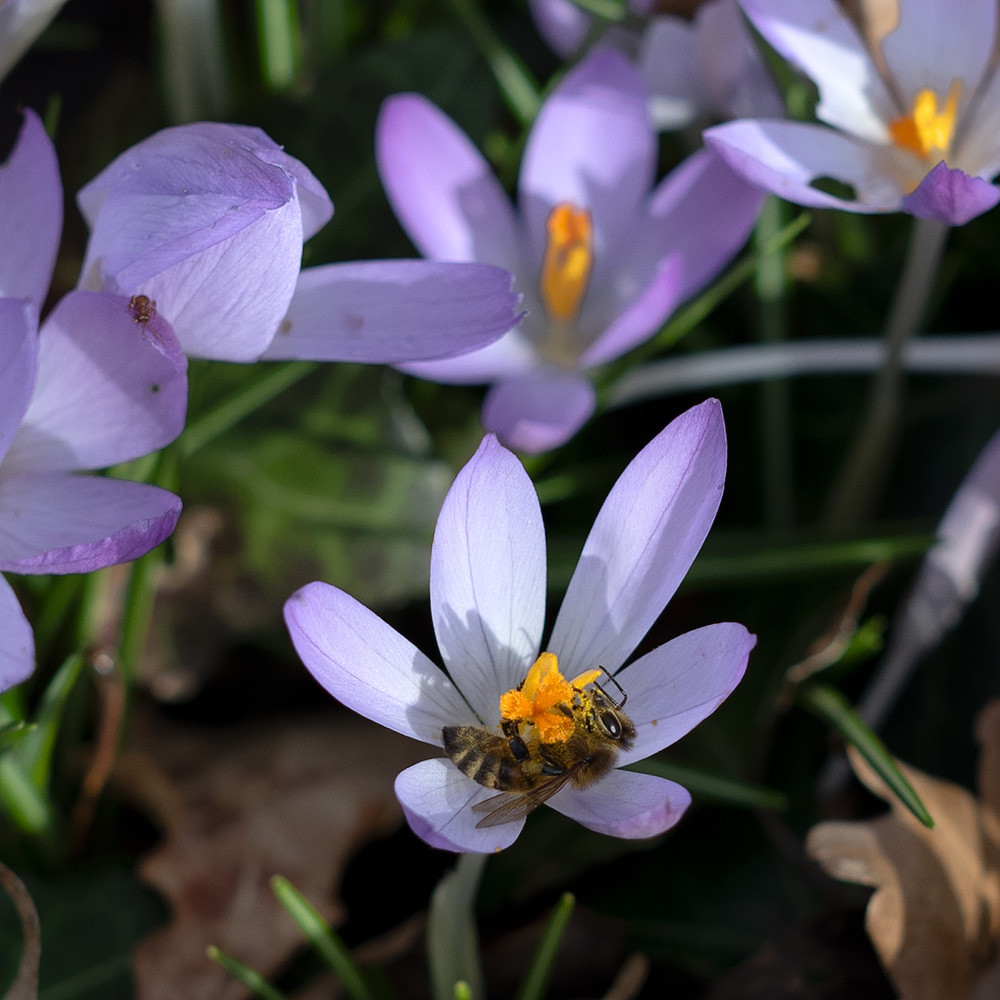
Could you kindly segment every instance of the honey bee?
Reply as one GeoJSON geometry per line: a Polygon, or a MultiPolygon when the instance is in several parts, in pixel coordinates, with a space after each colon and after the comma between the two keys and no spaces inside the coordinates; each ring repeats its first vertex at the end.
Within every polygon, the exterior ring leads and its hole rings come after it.
{"type": "Polygon", "coordinates": [[[630,749],[636,735],[635,727],[623,710],[626,699],[624,690],[620,702],[616,702],[595,682],[593,690],[574,690],[572,703],[559,703],[557,709],[573,721],[572,731],[567,740],[544,743],[522,727],[518,720],[503,720],[499,733],[480,726],[448,726],[443,729],[444,750],[458,769],[478,783],[501,793],[473,806],[473,812],[485,813],[476,828],[492,827],[523,818],[569,783],[582,789],[598,781],[613,769],[619,751],[630,749]]]}

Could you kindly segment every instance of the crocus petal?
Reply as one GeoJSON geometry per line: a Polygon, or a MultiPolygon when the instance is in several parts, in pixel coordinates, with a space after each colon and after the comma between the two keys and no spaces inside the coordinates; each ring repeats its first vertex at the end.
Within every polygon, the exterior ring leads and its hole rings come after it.
{"type": "Polygon", "coordinates": [[[476,724],[476,718],[450,680],[424,654],[367,608],[337,588],[317,581],[296,591],[284,605],[284,615],[296,652],[319,683],[343,704],[379,724],[416,739],[440,746],[444,725],[476,724]]]}
{"type": "Polygon", "coordinates": [[[993,54],[997,24],[997,0],[963,0],[960,10],[938,0],[907,0],[899,5],[899,24],[883,40],[881,45],[889,75],[895,82],[903,100],[909,102],[921,89],[930,88],[943,97],[956,79],[963,82],[962,108],[972,100],[985,70],[993,54]]]}
{"type": "Polygon", "coordinates": [[[661,130],[674,130],[689,124],[696,118],[709,115],[708,95],[702,84],[695,26],[681,17],[667,16],[654,19],[645,32],[641,41],[638,61],[644,82],[650,94],[650,106],[654,126],[661,130]]]}
{"type": "Polygon", "coordinates": [[[721,499],[726,469],[726,438],[720,403],[712,398],[680,415],[633,459],[610,492],[595,521],[569,585],[548,648],[559,657],[567,677],[573,671],[602,666],[612,673],[618,669],[655,621],[690,567],[713,521],[721,499]]]}
{"type": "Polygon", "coordinates": [[[529,8],[540,33],[546,41],[557,54],[564,58],[570,57],[579,50],[586,37],[592,22],[592,17],[580,7],[569,0],[529,0],[529,8]]]}
{"type": "Polygon", "coordinates": [[[450,357],[477,349],[497,339],[519,321],[519,296],[513,292],[510,273],[488,265],[415,260],[388,260],[326,265],[301,271],[289,309],[264,357],[268,359],[298,358],[316,360],[390,364],[450,357]]]}
{"type": "Polygon", "coordinates": [[[719,623],[688,632],[655,649],[621,671],[616,677],[628,696],[628,712],[636,728],[637,736],[633,749],[619,757],[622,765],[643,759],[667,747],[683,736],[714,711],[736,687],[745,671],[749,655],[757,640],[744,626],[733,623],[719,623]]]}
{"type": "MultiPolygon", "coordinates": [[[[3,219],[4,246],[0,251],[0,296],[30,299],[39,312],[51,280],[62,227],[62,189],[55,150],[38,116],[26,108],[20,134],[10,158],[0,169],[0,215],[3,219]]],[[[4,9],[0,6],[0,21],[4,9]]]]}
{"type": "Polygon", "coordinates": [[[523,819],[491,828],[477,829],[476,824],[482,817],[471,810],[471,806],[498,793],[494,790],[478,785],[459,771],[448,759],[432,758],[412,766],[397,775],[395,790],[410,826],[414,833],[433,847],[457,852],[494,853],[511,845],[523,828],[523,819]]]}
{"type": "Polygon", "coordinates": [[[31,302],[25,299],[0,299],[0,459],[4,459],[21,423],[30,401],[35,384],[38,347],[37,338],[37,310],[31,302]]]}
{"type": "Polygon", "coordinates": [[[449,673],[484,724],[492,726],[499,720],[499,696],[521,682],[538,653],[544,620],[546,571],[544,530],[538,500],[530,479],[520,462],[490,434],[459,473],[447,495],[436,525],[431,557],[430,588],[432,614],[438,643],[449,673]]]}
{"type": "Polygon", "coordinates": [[[430,101],[417,94],[401,94],[388,99],[381,108],[376,129],[376,158],[380,177],[396,215],[419,251],[426,256],[443,260],[488,262],[517,272],[520,254],[518,228],[509,199],[486,160],[456,124],[430,101]]]}
{"type": "Polygon", "coordinates": [[[626,839],[642,839],[659,835],[676,824],[691,803],[690,793],[677,783],[651,775],[615,770],[591,787],[580,789],[570,786],[557,793],[548,804],[562,814],[599,833],[626,839]]]}
{"type": "Polygon", "coordinates": [[[546,237],[546,220],[554,207],[564,201],[592,212],[595,258],[600,262],[602,250],[617,245],[630,226],[635,209],[650,187],[655,161],[655,139],[647,109],[648,96],[637,69],[623,56],[607,48],[597,48],[572,70],[543,104],[529,136],[522,161],[518,189],[526,230],[533,243],[534,262],[542,259],[546,237]]]}
{"type": "Polygon", "coordinates": [[[178,349],[165,353],[155,341],[173,337],[167,325],[156,319],[157,327],[143,330],[136,324],[125,299],[104,293],[70,292],[51,311],[40,333],[37,381],[34,396],[4,463],[4,470],[63,471],[102,468],[155,451],[174,440],[184,427],[187,397],[186,361],[178,349]]]}
{"type": "Polygon", "coordinates": [[[135,559],[153,548],[172,533],[181,509],[180,499],[167,491],[149,485],[98,477],[75,476],[57,473],[19,474],[0,476],[0,570],[22,573],[83,573],[135,559]]]}
{"type": "Polygon", "coordinates": [[[0,80],[4,77],[24,52],[57,14],[65,0],[8,0],[0,5],[0,80]]]}
{"type": "Polygon", "coordinates": [[[449,384],[472,384],[490,382],[500,379],[529,373],[537,368],[537,357],[534,347],[524,335],[520,327],[512,330],[493,343],[484,348],[467,354],[438,361],[409,363],[400,366],[403,371],[433,381],[449,384]]]}
{"type": "Polygon", "coordinates": [[[265,162],[271,163],[282,168],[294,179],[302,218],[302,234],[304,242],[309,239],[333,217],[333,204],[324,187],[305,165],[276,146],[274,149],[259,149],[257,155],[265,162]]]}
{"type": "Polygon", "coordinates": [[[633,347],[645,341],[665,322],[681,299],[681,291],[685,268],[685,263],[680,254],[674,254],[658,264],[652,280],[643,292],[620,314],[610,326],[581,357],[581,366],[588,367],[604,363],[620,356],[633,347]]]}
{"type": "Polygon", "coordinates": [[[903,192],[886,171],[888,153],[880,148],[821,126],[786,121],[744,120],[714,127],[704,132],[705,143],[723,156],[733,168],[750,181],[792,202],[810,206],[845,209],[861,213],[889,212],[899,210],[903,192]],[[856,200],[838,198],[810,185],[813,180],[829,176],[854,187],[856,200]]]}
{"type": "Polygon", "coordinates": [[[27,679],[34,669],[35,650],[32,630],[14,593],[7,581],[0,576],[0,693],[27,679]]]}
{"type": "Polygon", "coordinates": [[[761,35],[785,58],[802,69],[818,86],[821,97],[815,113],[825,122],[859,137],[875,142],[885,141],[886,123],[901,113],[881,79],[864,42],[842,8],[832,0],[741,0],[742,8],[761,35]]]}
{"type": "Polygon", "coordinates": [[[496,433],[508,447],[534,454],[550,450],[563,444],[578,431],[594,412],[596,397],[593,387],[585,377],[543,368],[532,374],[500,381],[492,387],[484,402],[482,420],[485,428],[496,433]]]}
{"type": "Polygon", "coordinates": [[[1000,199],[1000,189],[979,177],[973,177],[958,169],[950,168],[942,161],[927,174],[916,189],[902,199],[902,209],[919,218],[934,220],[951,225],[961,225],[994,207],[1000,199]]]}

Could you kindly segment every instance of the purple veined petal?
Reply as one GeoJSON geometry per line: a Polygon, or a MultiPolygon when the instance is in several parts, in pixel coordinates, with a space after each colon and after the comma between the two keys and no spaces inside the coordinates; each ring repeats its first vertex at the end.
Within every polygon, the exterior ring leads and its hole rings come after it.
{"type": "Polygon", "coordinates": [[[26,574],[83,573],[135,559],[152,549],[172,533],[181,509],[181,499],[155,486],[113,479],[46,472],[37,474],[23,473],[0,476],[0,570],[26,574]]]}
{"type": "Polygon", "coordinates": [[[604,249],[617,245],[630,226],[635,209],[648,190],[655,166],[656,143],[647,107],[648,96],[637,69],[621,54],[606,48],[596,48],[570,72],[545,101],[531,130],[522,161],[518,187],[520,204],[528,237],[532,242],[532,271],[543,258],[547,218],[554,207],[564,201],[589,210],[592,215],[595,257],[599,260],[604,249]]]}
{"type": "Polygon", "coordinates": [[[523,335],[523,320],[521,325],[486,347],[473,352],[444,360],[428,362],[414,362],[399,366],[404,372],[432,381],[448,384],[474,384],[492,382],[505,378],[526,374],[537,369],[538,361],[534,345],[523,335]]]}
{"type": "Polygon", "coordinates": [[[10,585],[4,578],[0,576],[0,694],[25,680],[33,673],[35,656],[33,632],[10,585]]]}
{"type": "Polygon", "coordinates": [[[34,395],[4,462],[3,471],[71,471],[102,468],[138,457],[166,446],[178,436],[184,425],[187,399],[186,362],[166,324],[155,316],[155,326],[144,330],[134,320],[126,299],[104,293],[72,292],[64,296],[48,316],[39,335],[38,370],[34,395]],[[175,350],[166,353],[155,340],[168,340],[175,350]]]}
{"type": "Polygon", "coordinates": [[[620,755],[621,766],[641,760],[673,744],[713,712],[732,692],[744,675],[750,653],[756,643],[756,637],[739,623],[719,623],[694,630],[665,643],[622,670],[616,677],[628,696],[627,711],[636,727],[637,737],[632,750],[620,755]]]}
{"type": "Polygon", "coordinates": [[[38,116],[31,109],[26,109],[18,140],[7,162],[0,169],[0,215],[3,219],[4,246],[0,252],[0,297],[29,298],[40,312],[51,280],[62,227],[62,188],[55,150],[38,116]]]}
{"type": "Polygon", "coordinates": [[[387,260],[326,265],[302,270],[289,309],[264,357],[271,360],[291,358],[389,364],[448,357],[470,352],[494,341],[519,321],[519,296],[513,291],[510,273],[484,264],[410,260],[387,260]]]}
{"type": "Polygon", "coordinates": [[[548,648],[560,658],[565,676],[600,665],[612,674],[622,665],[662,611],[683,578],[704,541],[721,501],[726,468],[726,433],[719,401],[710,399],[678,416],[636,456],[619,478],[599,512],[575,570],[554,627],[548,648]]]}
{"type": "Polygon", "coordinates": [[[476,724],[475,716],[451,681],[424,654],[367,608],[342,591],[330,585],[316,581],[295,592],[284,605],[284,618],[298,655],[317,681],[344,705],[379,724],[426,743],[442,746],[442,728],[446,725],[476,724]]]}
{"type": "Polygon", "coordinates": [[[569,0],[529,0],[529,7],[539,32],[552,49],[561,57],[568,58],[578,51],[585,40],[593,18],[580,7],[569,0]]]}
{"type": "Polygon", "coordinates": [[[842,8],[832,0],[741,0],[741,6],[753,25],[776,50],[793,64],[801,68],[818,86],[821,97],[815,113],[822,120],[855,136],[874,142],[884,142],[887,137],[886,123],[902,114],[878,73],[864,41],[842,8]]]}
{"type": "Polygon", "coordinates": [[[695,25],[683,18],[672,16],[656,17],[644,33],[640,46],[638,62],[643,79],[650,95],[650,109],[654,126],[660,130],[676,130],[689,124],[697,118],[710,116],[712,109],[702,79],[695,25]]]}
{"type": "Polygon", "coordinates": [[[490,727],[499,721],[499,696],[521,682],[538,654],[544,621],[546,576],[545,537],[539,503],[530,479],[520,462],[489,434],[457,476],[446,497],[436,525],[431,554],[430,581],[431,610],[438,643],[449,674],[484,724],[490,727]]]}
{"type": "Polygon", "coordinates": [[[459,127],[429,100],[417,94],[399,94],[383,102],[376,128],[376,159],[380,177],[395,214],[418,250],[425,256],[441,260],[476,261],[501,266],[517,272],[521,255],[519,228],[509,198],[480,152],[459,127]]]}
{"type": "Polygon", "coordinates": [[[37,324],[37,310],[29,300],[0,298],[0,461],[4,460],[20,426],[31,399],[35,384],[38,347],[37,324]]]}
{"type": "Polygon", "coordinates": [[[279,149],[271,151],[264,150],[257,154],[262,160],[276,165],[287,171],[295,181],[302,219],[303,241],[308,240],[320,230],[332,217],[334,213],[333,203],[324,187],[303,163],[279,149]]]}
{"type": "Polygon", "coordinates": [[[641,839],[658,836],[676,824],[691,803],[690,793],[682,786],[669,780],[651,775],[615,770],[592,786],[581,790],[569,785],[547,802],[554,809],[595,832],[626,839],[641,839]]]}
{"type": "Polygon", "coordinates": [[[971,175],[989,179],[995,177],[1000,170],[1000,72],[994,72],[970,109],[970,113],[960,121],[955,147],[950,158],[951,164],[961,168],[971,175]]]}
{"type": "Polygon", "coordinates": [[[507,446],[532,454],[538,454],[560,446],[570,439],[593,414],[596,404],[596,394],[590,382],[583,376],[546,368],[524,376],[501,380],[490,389],[483,406],[482,421],[485,428],[496,433],[507,446]]]}
{"type": "Polygon", "coordinates": [[[675,253],[658,263],[652,280],[639,297],[627,307],[581,357],[581,367],[590,367],[615,359],[651,337],[663,324],[672,313],[681,299],[681,290],[684,273],[684,262],[679,254],[675,253]]]}
{"type": "Polygon", "coordinates": [[[965,0],[958,6],[939,0],[907,0],[899,5],[899,25],[884,38],[881,46],[888,69],[904,101],[911,102],[920,90],[930,88],[943,98],[956,78],[961,81],[960,114],[974,95],[993,54],[997,28],[997,0],[965,0]]]}
{"type": "Polygon", "coordinates": [[[962,225],[994,207],[1000,199],[1000,189],[979,177],[972,177],[961,170],[949,168],[943,160],[928,173],[915,190],[902,199],[902,208],[915,217],[937,221],[950,225],[962,225]]]}
{"type": "Polygon", "coordinates": [[[463,774],[447,758],[432,758],[407,768],[398,775],[395,784],[395,792],[413,832],[432,847],[458,852],[479,853],[494,853],[511,845],[517,838],[524,824],[523,819],[491,828],[477,829],[476,824],[482,816],[471,811],[471,806],[496,794],[495,790],[477,784],[463,774]]]}
{"type": "Polygon", "coordinates": [[[34,40],[57,14],[65,0],[8,0],[0,5],[0,80],[4,77],[34,40]]]}
{"type": "Polygon", "coordinates": [[[137,285],[121,289],[128,296],[140,291],[156,302],[158,311],[170,324],[188,356],[247,363],[258,359],[269,346],[290,304],[300,271],[302,242],[301,215],[296,202],[290,202],[281,208],[267,213],[224,243],[218,244],[137,285]]]}
{"type": "Polygon", "coordinates": [[[745,120],[713,127],[703,133],[706,145],[715,150],[738,172],[751,182],[796,204],[868,213],[899,211],[903,187],[890,173],[893,161],[891,151],[850,137],[825,127],[795,122],[767,120],[745,120]],[[810,185],[813,180],[829,176],[854,187],[857,200],[845,200],[826,193],[810,185]]]}
{"type": "Polygon", "coordinates": [[[746,21],[736,0],[712,0],[699,6],[695,14],[698,56],[703,87],[716,117],[725,120],[747,117],[780,118],[786,114],[785,102],[755,40],[748,29],[746,21]]]}

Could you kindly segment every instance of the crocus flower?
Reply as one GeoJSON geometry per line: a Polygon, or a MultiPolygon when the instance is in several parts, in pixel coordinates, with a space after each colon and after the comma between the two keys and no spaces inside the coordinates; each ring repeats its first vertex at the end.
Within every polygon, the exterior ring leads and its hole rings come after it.
{"type": "MultiPolygon", "coordinates": [[[[552,632],[540,657],[546,593],[545,541],[540,508],[529,478],[516,458],[489,435],[457,477],[439,515],[431,553],[430,608],[446,673],[372,612],[335,587],[317,581],[301,589],[286,602],[285,617],[297,652],[318,681],[346,706],[389,728],[441,748],[446,727],[474,725],[498,734],[501,716],[541,728],[559,717],[542,698],[552,686],[586,687],[599,672],[615,678],[602,689],[610,696],[622,688],[635,732],[630,748],[619,753],[617,766],[632,764],[670,745],[713,711],[739,682],[756,639],[740,624],[709,625],[677,637],[621,669],[678,586],[704,540],[720,503],[726,464],[725,430],[719,403],[711,399],[679,416],[631,461],[605,501],[586,542],[552,632]]],[[[509,846],[522,830],[523,817],[485,826],[477,806],[497,793],[468,776],[447,757],[437,755],[400,773],[394,786],[411,828],[430,845],[453,851],[490,852],[509,846]]],[[[616,768],[586,789],[567,783],[546,804],[595,831],[626,838],[653,837],[675,824],[691,801],[686,789],[666,779],[616,768]]]]}
{"type": "Polygon", "coordinates": [[[664,130],[680,128],[697,120],[725,120],[750,117],[783,117],[785,109],[784,102],[754,40],[751,36],[736,0],[712,0],[698,7],[692,20],[674,16],[653,17],[643,34],[637,61],[651,96],[651,112],[656,126],[664,130]]]}
{"type": "Polygon", "coordinates": [[[407,365],[404,370],[433,380],[460,383],[492,382],[482,415],[484,425],[511,446],[535,453],[567,441],[593,413],[596,397],[586,370],[618,357],[653,335],[680,302],[708,282],[745,241],[764,196],[705,149],[693,155],[650,192],[656,161],[656,138],[647,112],[647,95],[637,71],[621,54],[598,48],[565,77],[544,103],[527,142],[519,179],[520,214],[515,213],[502,187],[475,146],[442,111],[418,94],[396,95],[384,104],[377,126],[376,161],[391,204],[412,240],[425,256],[445,260],[489,262],[513,271],[529,312],[525,320],[494,345],[449,361],[407,365]]]}
{"type": "MultiPolygon", "coordinates": [[[[6,220],[5,238],[0,253],[0,571],[26,574],[83,573],[138,557],[172,532],[182,505],[176,495],[152,486],[75,473],[127,461],[168,444],[183,428],[187,391],[184,359],[166,324],[141,333],[130,313],[127,299],[102,293],[74,292],[61,299],[38,331],[38,309],[50,278],[59,237],[62,196],[54,150],[37,116],[28,110],[16,147],[0,173],[0,214],[6,220]]],[[[8,583],[0,577],[0,692],[28,677],[34,666],[32,631],[8,583]]]]}
{"type": "MultiPolygon", "coordinates": [[[[571,0],[529,0],[529,8],[540,34],[561,57],[568,58],[578,53],[587,40],[595,26],[595,17],[571,0]]],[[[627,0],[625,8],[629,14],[640,17],[650,14],[655,8],[655,0],[627,0]]],[[[616,23],[610,23],[601,38],[602,44],[619,40],[627,47],[628,39],[616,23]]]]}
{"type": "Polygon", "coordinates": [[[192,356],[249,363],[261,357],[386,362],[442,357],[483,346],[500,336],[519,315],[508,273],[480,266],[448,267],[420,262],[368,262],[310,268],[300,275],[302,244],[330,219],[334,208],[326,192],[311,172],[257,128],[217,123],[199,123],[162,130],[123,153],[78,193],[78,204],[91,229],[79,287],[147,297],[173,327],[185,351],[192,356]]]}
{"type": "Polygon", "coordinates": [[[805,205],[840,208],[863,213],[905,211],[917,217],[961,225],[1000,201],[1000,191],[989,182],[1000,169],[1000,81],[994,49],[999,11],[995,0],[975,0],[957,5],[944,0],[899,0],[899,24],[878,42],[866,40],[835,0],[741,0],[743,9],[755,27],[777,51],[814,80],[820,93],[816,116],[831,127],[786,121],[746,120],[721,125],[706,132],[704,138],[748,178],[787,199],[805,205]],[[854,197],[836,197],[813,184],[824,177],[852,186],[854,197]]]}

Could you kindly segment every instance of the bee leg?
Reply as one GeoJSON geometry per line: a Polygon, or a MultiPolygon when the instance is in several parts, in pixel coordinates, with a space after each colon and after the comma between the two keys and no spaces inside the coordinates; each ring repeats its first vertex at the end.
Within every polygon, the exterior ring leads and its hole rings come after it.
{"type": "Polygon", "coordinates": [[[566,769],[565,765],[557,759],[551,755],[550,751],[543,745],[540,749],[540,755],[543,761],[541,773],[545,775],[558,775],[564,773],[566,769]]]}
{"type": "Polygon", "coordinates": [[[518,763],[524,763],[529,757],[529,750],[523,739],[518,735],[512,735],[508,741],[508,745],[512,754],[518,763]]]}

